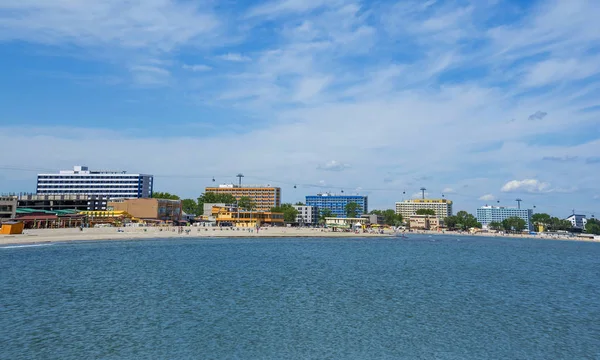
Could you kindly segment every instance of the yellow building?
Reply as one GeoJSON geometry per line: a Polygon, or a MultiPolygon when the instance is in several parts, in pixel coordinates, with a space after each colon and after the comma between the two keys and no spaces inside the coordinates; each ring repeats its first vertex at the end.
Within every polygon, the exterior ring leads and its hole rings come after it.
{"type": "Polygon", "coordinates": [[[437,218],[442,220],[447,217],[452,216],[453,212],[452,207],[453,202],[449,200],[445,199],[415,199],[413,200],[407,200],[400,202],[396,202],[396,214],[401,214],[405,219],[410,217],[411,215],[415,215],[417,210],[422,209],[430,209],[434,211],[437,218]]]}
{"type": "Polygon", "coordinates": [[[258,227],[263,225],[278,226],[284,226],[284,214],[267,211],[244,211],[234,208],[214,206],[212,210],[212,217],[214,217],[217,226],[255,227],[258,227]]]}
{"type": "Polygon", "coordinates": [[[274,207],[279,207],[281,204],[281,188],[268,186],[248,186],[250,185],[241,186],[228,184],[226,185],[220,185],[217,187],[207,187],[204,191],[220,194],[229,194],[238,200],[242,197],[249,197],[256,205],[256,211],[269,211],[274,207]]]}

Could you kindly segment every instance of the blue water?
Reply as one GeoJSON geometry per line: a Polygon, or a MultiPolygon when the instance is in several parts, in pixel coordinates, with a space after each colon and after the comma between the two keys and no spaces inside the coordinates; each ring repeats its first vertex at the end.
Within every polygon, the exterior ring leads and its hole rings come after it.
{"type": "Polygon", "coordinates": [[[408,239],[201,239],[65,243],[48,246],[0,248],[0,359],[393,359],[600,359],[600,244],[590,243],[466,237],[412,237],[408,239]]]}

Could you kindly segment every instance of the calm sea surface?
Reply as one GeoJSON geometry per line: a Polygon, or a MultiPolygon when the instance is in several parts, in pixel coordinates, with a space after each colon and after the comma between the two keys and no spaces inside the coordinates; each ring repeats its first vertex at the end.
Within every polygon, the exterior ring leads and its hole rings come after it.
{"type": "Polygon", "coordinates": [[[408,239],[198,239],[69,243],[38,247],[0,247],[0,359],[438,359],[600,359],[600,244],[592,243],[461,237],[412,236],[408,239]]]}

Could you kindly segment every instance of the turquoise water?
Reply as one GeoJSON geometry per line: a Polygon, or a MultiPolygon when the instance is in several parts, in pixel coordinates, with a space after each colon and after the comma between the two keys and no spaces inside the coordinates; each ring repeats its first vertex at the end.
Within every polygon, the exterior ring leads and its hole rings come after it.
{"type": "Polygon", "coordinates": [[[0,359],[401,359],[600,359],[600,244],[590,243],[509,239],[412,236],[408,239],[204,239],[66,243],[40,247],[0,247],[0,359]]]}

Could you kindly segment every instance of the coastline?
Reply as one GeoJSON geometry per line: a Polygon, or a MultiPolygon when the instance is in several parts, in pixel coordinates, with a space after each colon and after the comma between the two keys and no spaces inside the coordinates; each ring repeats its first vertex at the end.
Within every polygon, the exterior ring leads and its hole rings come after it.
{"type": "MultiPolygon", "coordinates": [[[[237,237],[250,238],[254,237],[261,238],[312,237],[334,238],[353,237],[395,237],[394,232],[387,230],[383,234],[375,233],[333,232],[327,229],[299,228],[264,228],[259,231],[250,232],[246,229],[231,229],[183,227],[191,232],[178,233],[178,227],[169,227],[159,228],[148,227],[144,228],[122,228],[120,233],[117,228],[87,228],[82,231],[78,229],[40,229],[26,230],[24,234],[18,235],[0,235],[0,245],[20,245],[80,241],[140,240],[162,238],[194,238],[198,239],[207,238],[228,238],[237,237]]],[[[517,238],[523,238],[545,240],[577,241],[588,242],[600,242],[598,240],[560,236],[478,233],[473,234],[454,232],[417,231],[405,233],[410,239],[411,235],[480,237],[517,238]]]]}

